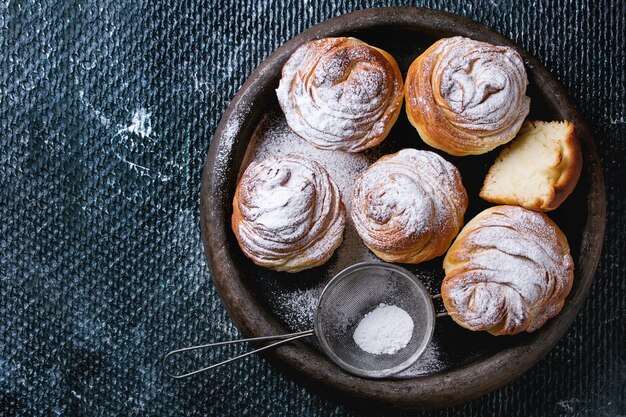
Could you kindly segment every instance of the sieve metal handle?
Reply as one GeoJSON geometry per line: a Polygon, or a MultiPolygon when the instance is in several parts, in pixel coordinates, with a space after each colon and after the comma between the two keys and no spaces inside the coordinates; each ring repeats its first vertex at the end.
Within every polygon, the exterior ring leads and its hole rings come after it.
{"type": "Polygon", "coordinates": [[[162,365],[165,373],[172,378],[179,379],[188,377],[206,371],[216,368],[220,366],[243,358],[270,348],[298,339],[314,335],[314,330],[298,332],[282,335],[266,336],[219,342],[183,348],[170,351],[163,358],[162,365]],[[170,371],[168,359],[173,355],[179,354],[185,352],[202,349],[207,349],[219,346],[255,341],[275,340],[279,338],[279,341],[268,345],[245,353],[206,367],[182,374],[175,374],[170,371]]]}
{"type": "MultiPolygon", "coordinates": [[[[449,313],[445,310],[445,306],[443,312],[436,313],[436,318],[442,317],[449,316],[449,313]]],[[[433,300],[437,299],[441,299],[441,294],[435,294],[437,295],[433,295],[432,298],[433,300]]]]}

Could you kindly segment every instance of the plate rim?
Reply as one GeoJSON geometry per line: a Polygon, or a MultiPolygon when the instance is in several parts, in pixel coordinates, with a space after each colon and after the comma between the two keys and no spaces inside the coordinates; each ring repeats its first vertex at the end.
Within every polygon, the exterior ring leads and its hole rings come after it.
{"type": "Polygon", "coordinates": [[[588,216],[584,227],[578,263],[581,275],[577,293],[569,295],[562,312],[537,331],[542,337],[507,348],[483,360],[446,372],[398,380],[369,380],[350,375],[332,363],[320,352],[301,342],[286,345],[262,355],[280,369],[317,392],[357,406],[365,401],[400,409],[424,409],[444,407],[464,402],[501,387],[526,372],[552,348],[571,326],[586,299],[597,268],[602,250],[606,217],[606,203],[603,174],[597,148],[583,117],[563,86],[538,59],[500,33],[466,17],[433,9],[414,7],[383,7],[359,10],[323,21],[307,29],[286,42],[259,64],[233,98],[223,115],[210,144],[203,172],[200,199],[201,232],[205,255],[213,282],[231,318],[241,332],[247,337],[275,334],[285,331],[278,321],[267,313],[243,284],[233,278],[224,243],[230,230],[230,223],[223,222],[224,208],[211,202],[223,196],[224,175],[220,168],[229,165],[242,122],[233,129],[234,115],[250,116],[254,111],[254,100],[264,88],[258,80],[271,80],[297,47],[308,40],[377,26],[393,24],[414,27],[425,27],[479,39],[488,37],[490,42],[512,46],[521,54],[531,78],[544,84],[540,89],[554,93],[554,101],[565,106],[570,114],[584,151],[583,175],[589,175],[589,191],[595,198],[586,197],[588,216]],[[584,232],[590,230],[590,224],[595,229],[593,235],[587,237],[584,232]]]}

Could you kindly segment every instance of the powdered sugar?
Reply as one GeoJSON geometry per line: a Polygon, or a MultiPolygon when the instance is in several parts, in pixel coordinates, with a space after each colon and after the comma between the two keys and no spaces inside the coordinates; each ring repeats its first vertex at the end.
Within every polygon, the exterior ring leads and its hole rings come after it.
{"type": "Polygon", "coordinates": [[[292,330],[297,331],[305,331],[313,328],[315,312],[323,286],[317,286],[312,288],[286,292],[277,294],[274,300],[274,307],[285,320],[292,330]]]}
{"type": "Polygon", "coordinates": [[[439,347],[436,341],[433,339],[427,347],[425,351],[415,363],[405,370],[397,374],[396,377],[401,378],[409,378],[417,376],[430,374],[442,370],[445,363],[442,359],[439,347]]]}
{"type": "Polygon", "coordinates": [[[333,276],[340,272],[344,269],[352,265],[363,262],[373,262],[380,261],[364,244],[358,234],[350,217],[348,217],[344,234],[344,240],[338,249],[336,250],[335,255],[331,260],[328,269],[328,276],[333,276]]]}
{"type": "Polygon", "coordinates": [[[232,162],[234,152],[235,140],[242,127],[244,119],[245,109],[239,109],[232,113],[225,127],[222,135],[220,139],[220,145],[218,148],[215,161],[215,172],[223,181],[229,166],[232,162]]]}
{"type": "Polygon", "coordinates": [[[376,309],[364,315],[354,331],[353,338],[356,344],[364,351],[375,355],[384,354],[393,354],[406,347],[412,337],[414,325],[413,321],[407,312],[400,308],[394,305],[388,305],[381,303],[376,309]]]}

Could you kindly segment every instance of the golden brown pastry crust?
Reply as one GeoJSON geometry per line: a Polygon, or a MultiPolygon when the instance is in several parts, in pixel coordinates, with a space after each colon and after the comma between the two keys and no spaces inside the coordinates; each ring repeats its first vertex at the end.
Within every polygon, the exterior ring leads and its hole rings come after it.
{"type": "Polygon", "coordinates": [[[383,260],[390,262],[419,263],[440,256],[445,252],[463,224],[463,217],[468,204],[466,192],[457,168],[434,152],[405,149],[397,153],[382,157],[358,177],[354,185],[350,211],[356,229],[367,247],[383,260]]]}
{"type": "MultiPolygon", "coordinates": [[[[560,171],[558,178],[555,184],[551,187],[549,195],[545,198],[537,199],[528,204],[525,203],[516,198],[512,198],[508,196],[503,196],[491,195],[485,192],[485,185],[481,188],[480,197],[487,201],[497,204],[519,205],[528,209],[539,211],[550,211],[558,208],[573,191],[578,182],[582,168],[582,156],[579,141],[575,133],[574,125],[568,121],[564,121],[567,127],[567,131],[563,143],[559,160],[555,162],[554,168],[560,171]]],[[[532,129],[539,122],[531,121],[527,121],[520,130],[517,137],[522,137],[528,129],[532,129]]],[[[507,147],[501,151],[496,162],[500,161],[507,150],[507,147]]],[[[495,164],[490,169],[485,180],[486,184],[492,174],[495,164]]]]}
{"type": "Polygon", "coordinates": [[[529,111],[530,100],[526,95],[527,78],[522,59],[516,51],[509,47],[493,45],[462,37],[440,39],[418,57],[409,68],[405,84],[406,109],[409,120],[427,144],[455,156],[473,155],[485,153],[513,139],[529,111]]]}
{"type": "Polygon", "coordinates": [[[279,103],[292,130],[318,148],[356,152],[375,146],[385,139],[400,114],[404,92],[401,72],[394,58],[386,52],[354,38],[339,37],[321,39],[308,42],[297,49],[284,66],[279,86],[276,91],[279,103]]]}
{"type": "Polygon", "coordinates": [[[325,264],[342,241],[345,224],[345,208],[342,202],[339,189],[322,166],[316,162],[299,154],[286,154],[251,163],[245,171],[237,187],[233,202],[232,229],[244,254],[256,264],[279,271],[295,272],[325,264]]]}
{"type": "Polygon", "coordinates": [[[550,203],[541,208],[546,211],[556,209],[574,190],[578,182],[582,168],[582,154],[579,142],[574,130],[574,125],[566,121],[569,126],[568,128],[569,132],[566,138],[562,156],[563,160],[561,166],[563,166],[562,172],[558,180],[554,186],[554,195],[550,203]]]}
{"type": "Polygon", "coordinates": [[[454,321],[465,328],[476,331],[484,330],[495,335],[504,335],[537,330],[549,319],[559,313],[570,290],[573,282],[573,262],[565,235],[545,214],[528,210],[517,206],[494,206],[480,213],[465,226],[448,251],[443,264],[446,273],[441,290],[442,298],[446,309],[454,321]]]}

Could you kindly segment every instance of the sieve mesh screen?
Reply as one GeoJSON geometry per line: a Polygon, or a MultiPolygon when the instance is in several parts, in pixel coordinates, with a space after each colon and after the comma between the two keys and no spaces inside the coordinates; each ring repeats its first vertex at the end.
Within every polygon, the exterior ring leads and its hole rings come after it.
{"type": "Polygon", "coordinates": [[[362,263],[350,267],[338,274],[325,288],[319,301],[315,323],[315,333],[322,346],[331,359],[347,371],[363,376],[374,377],[382,377],[394,374],[409,366],[419,358],[429,343],[434,329],[435,315],[431,297],[416,277],[400,267],[379,263],[362,263]],[[375,355],[362,350],[353,339],[354,332],[363,316],[373,310],[381,303],[395,305],[408,313],[414,324],[413,334],[408,344],[396,353],[375,355]]]}

